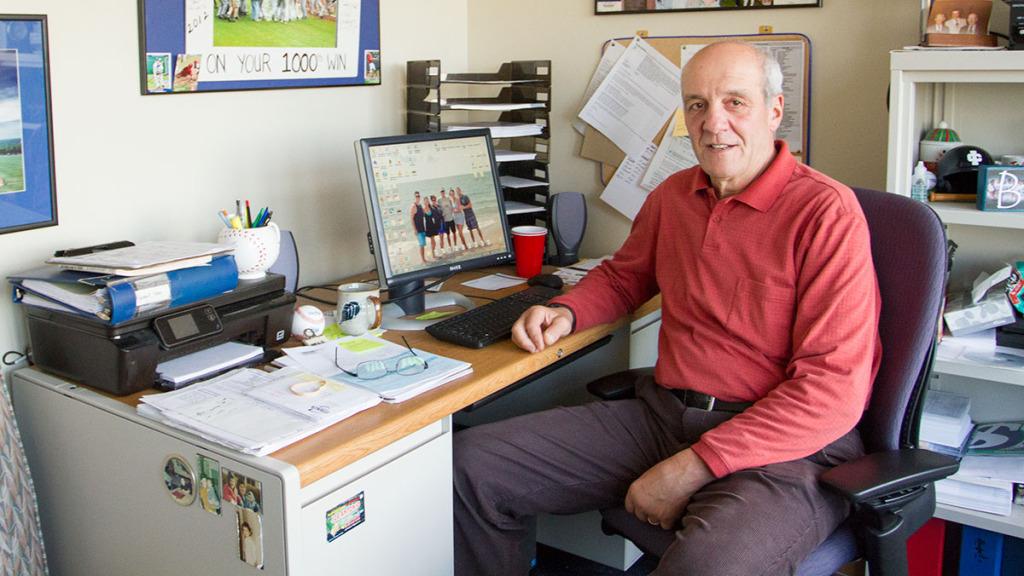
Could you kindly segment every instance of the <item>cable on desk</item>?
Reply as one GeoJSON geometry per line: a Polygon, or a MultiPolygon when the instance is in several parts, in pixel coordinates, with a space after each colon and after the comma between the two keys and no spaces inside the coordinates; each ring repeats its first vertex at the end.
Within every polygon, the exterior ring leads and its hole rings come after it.
{"type": "Polygon", "coordinates": [[[335,306],[337,305],[337,300],[332,301],[306,294],[304,292],[316,289],[324,289],[333,291],[336,290],[339,285],[337,282],[332,284],[314,285],[303,286],[296,289],[295,295],[307,299],[324,304],[335,306]]]}
{"type": "Polygon", "coordinates": [[[2,361],[3,365],[9,366],[13,366],[23,359],[26,358],[26,354],[15,350],[11,350],[4,353],[2,357],[2,361]],[[16,356],[17,357],[13,360],[8,359],[12,356],[16,356]]]}

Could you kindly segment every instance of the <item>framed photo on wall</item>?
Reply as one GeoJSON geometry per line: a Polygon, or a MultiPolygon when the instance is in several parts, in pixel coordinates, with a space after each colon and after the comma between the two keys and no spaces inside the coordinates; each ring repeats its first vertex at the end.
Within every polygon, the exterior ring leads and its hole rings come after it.
{"type": "Polygon", "coordinates": [[[380,49],[379,0],[139,0],[141,91],[143,95],[195,92],[380,84],[380,49]]]}
{"type": "Polygon", "coordinates": [[[0,15],[0,234],[57,224],[57,217],[51,121],[51,106],[48,55],[47,21],[45,15],[0,15]]]}
{"type": "Polygon", "coordinates": [[[821,0],[595,0],[595,14],[602,14],[661,12],[735,9],[762,8],[821,7],[821,0]]]}

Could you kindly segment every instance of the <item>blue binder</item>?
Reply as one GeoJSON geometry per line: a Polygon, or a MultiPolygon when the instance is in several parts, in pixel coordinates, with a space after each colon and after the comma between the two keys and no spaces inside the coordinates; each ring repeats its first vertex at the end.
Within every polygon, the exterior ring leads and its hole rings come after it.
{"type": "Polygon", "coordinates": [[[962,527],[962,536],[959,569],[959,576],[1000,576],[1002,563],[1004,535],[967,525],[962,527]]]}
{"type": "Polygon", "coordinates": [[[23,294],[27,292],[53,303],[61,309],[89,317],[99,317],[115,324],[133,319],[147,303],[137,298],[135,283],[165,276],[169,292],[169,300],[162,298],[158,306],[145,308],[146,310],[165,309],[195,302],[236,289],[238,282],[237,266],[232,255],[222,255],[212,259],[208,265],[180,269],[149,277],[127,279],[123,278],[63,270],[52,267],[37,269],[7,277],[14,287],[14,301],[21,301],[23,294]],[[24,280],[36,280],[56,285],[82,285],[105,286],[108,303],[108,313],[103,315],[80,309],[52,294],[42,294],[24,285],[24,280]]]}

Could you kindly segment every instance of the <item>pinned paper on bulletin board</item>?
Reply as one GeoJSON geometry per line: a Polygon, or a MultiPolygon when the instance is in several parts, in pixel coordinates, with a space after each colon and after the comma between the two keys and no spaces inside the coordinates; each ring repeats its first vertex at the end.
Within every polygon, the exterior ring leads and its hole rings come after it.
{"type": "Polygon", "coordinates": [[[619,38],[606,42],[602,59],[587,90],[576,127],[582,129],[583,139],[580,156],[600,162],[602,169],[602,181],[610,188],[602,197],[631,219],[655,183],[653,173],[667,175],[663,161],[670,160],[677,166],[685,164],[683,145],[689,145],[685,124],[680,117],[678,84],[679,69],[701,48],[710,43],[730,39],[753,42],[770,51],[779,61],[783,72],[784,116],[776,137],[785,140],[794,156],[805,162],[809,159],[810,81],[811,44],[803,34],[756,34],[758,35],[619,38]],[[615,100],[616,96],[637,88],[629,86],[630,76],[621,69],[634,64],[638,70],[642,58],[644,77],[637,81],[647,83],[644,89],[644,106],[615,100]],[[602,111],[610,118],[617,112],[629,119],[621,122],[628,127],[608,126],[609,120],[601,116],[602,111]],[[669,80],[676,85],[671,112],[667,111],[669,80]],[[627,164],[626,175],[615,178],[616,170],[627,164]],[[663,99],[659,102],[648,102],[652,92],[663,99]],[[638,199],[625,197],[635,193],[643,195],[638,199]],[[619,196],[618,200],[608,200],[607,195],[619,196]],[[659,154],[653,153],[656,148],[667,149],[659,154]],[[651,122],[657,122],[658,130],[653,130],[651,122]],[[615,110],[619,104],[628,110],[615,110]],[[611,101],[600,102],[601,97],[611,101]]]}
{"type": "Polygon", "coordinates": [[[380,47],[379,0],[337,0],[329,2],[236,2],[205,0],[139,0],[141,91],[143,95],[169,93],[380,84],[380,47]]]}

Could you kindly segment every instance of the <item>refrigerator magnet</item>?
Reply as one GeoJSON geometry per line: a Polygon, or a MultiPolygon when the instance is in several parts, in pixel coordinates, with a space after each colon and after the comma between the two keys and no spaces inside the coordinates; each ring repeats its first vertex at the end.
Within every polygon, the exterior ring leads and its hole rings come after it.
{"type": "Polygon", "coordinates": [[[206,512],[217,515],[221,514],[221,475],[219,462],[202,454],[198,454],[198,493],[200,505],[206,512]]]}
{"type": "Polygon", "coordinates": [[[364,491],[327,511],[326,516],[326,525],[327,541],[331,542],[365,521],[365,512],[364,491]]]}
{"type": "Polygon", "coordinates": [[[161,473],[165,487],[172,500],[183,506],[190,506],[195,499],[195,476],[192,468],[183,456],[175,455],[170,455],[165,458],[161,473]]]}
{"type": "Polygon", "coordinates": [[[242,561],[257,568],[263,569],[262,530],[260,516],[249,509],[236,509],[238,532],[239,557],[242,561]]]}

